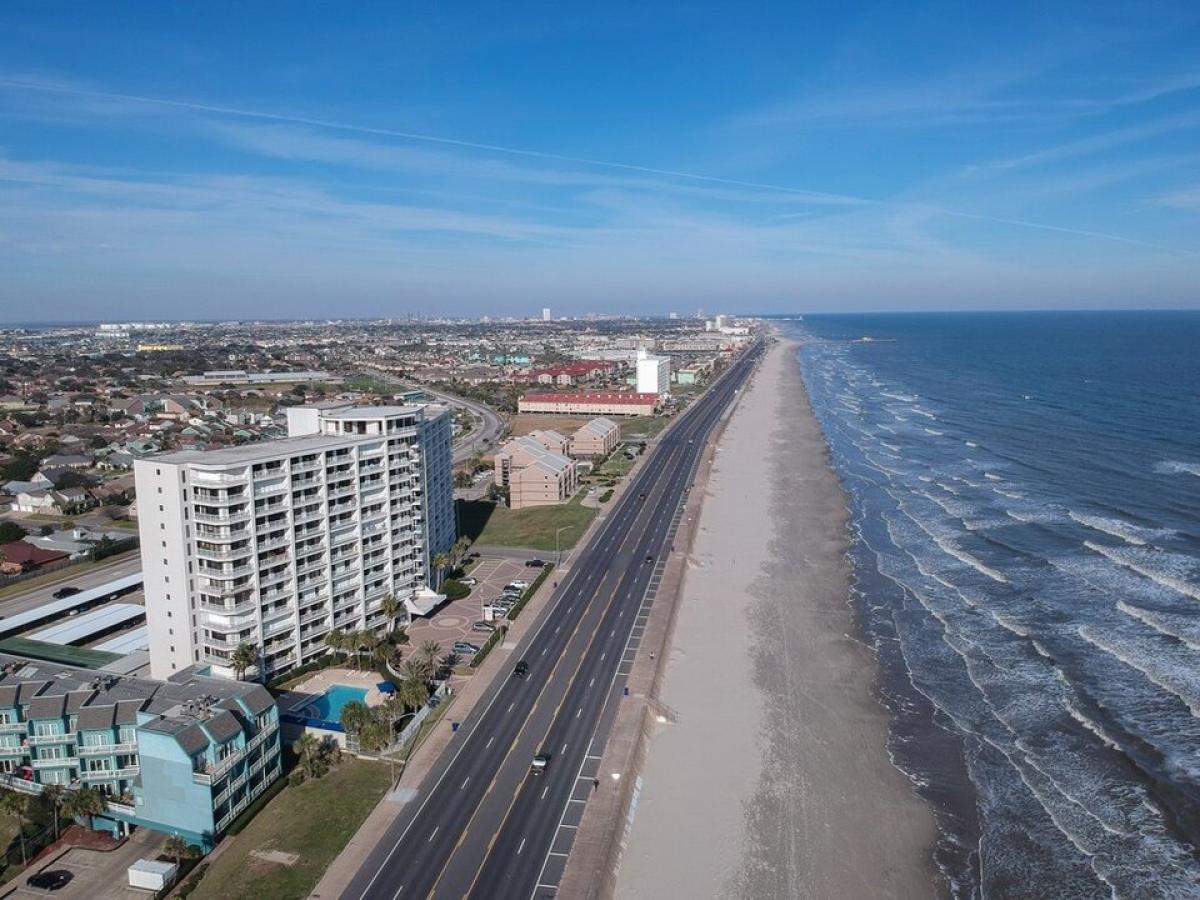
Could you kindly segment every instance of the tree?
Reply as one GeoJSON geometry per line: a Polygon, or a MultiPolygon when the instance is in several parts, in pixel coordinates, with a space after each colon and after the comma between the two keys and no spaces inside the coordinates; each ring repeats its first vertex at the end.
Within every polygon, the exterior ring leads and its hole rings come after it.
{"type": "Polygon", "coordinates": [[[359,732],[370,717],[370,709],[360,701],[350,701],[341,708],[340,723],[347,733],[354,734],[359,732]]]}
{"type": "Polygon", "coordinates": [[[381,610],[387,618],[388,622],[388,634],[394,631],[396,617],[399,613],[402,607],[401,603],[393,594],[389,593],[382,598],[381,606],[381,610]]]}
{"type": "Polygon", "coordinates": [[[472,543],[471,538],[465,535],[461,535],[456,541],[452,548],[451,553],[452,565],[456,568],[461,565],[470,550],[472,543]]]}
{"type": "Polygon", "coordinates": [[[178,866],[184,858],[191,858],[197,855],[197,848],[189,844],[186,839],[177,834],[172,834],[167,839],[164,845],[163,849],[166,854],[174,858],[178,866]]]}
{"type": "Polygon", "coordinates": [[[394,696],[408,709],[415,711],[420,709],[429,699],[429,690],[425,681],[417,678],[408,677],[401,681],[394,696]]]}
{"type": "Polygon", "coordinates": [[[325,643],[328,648],[335,653],[342,652],[347,648],[348,642],[346,633],[339,629],[335,629],[326,634],[325,639],[325,643]]]}
{"type": "Polygon", "coordinates": [[[440,644],[432,640],[425,640],[420,647],[420,654],[431,663],[436,659],[441,650],[440,644]]]}
{"type": "Polygon", "coordinates": [[[242,680],[247,670],[258,662],[259,654],[256,644],[243,641],[237,645],[231,654],[229,660],[238,680],[242,680]]]}
{"type": "Polygon", "coordinates": [[[414,679],[424,682],[431,680],[434,666],[425,654],[416,654],[405,660],[401,668],[405,679],[414,679]]]}
{"type": "Polygon", "coordinates": [[[25,529],[15,522],[5,520],[0,522],[0,543],[7,543],[17,541],[24,537],[27,533],[25,529]]]}
{"type": "Polygon", "coordinates": [[[437,574],[436,583],[440,585],[444,575],[445,569],[450,565],[450,559],[449,555],[443,552],[437,554],[432,557],[431,562],[432,566],[437,570],[437,574]]]}
{"type": "Polygon", "coordinates": [[[22,864],[26,866],[27,862],[24,827],[25,823],[25,814],[27,810],[27,798],[23,795],[13,791],[5,790],[0,795],[0,809],[16,817],[18,824],[18,832],[22,856],[22,864]]]}
{"type": "Polygon", "coordinates": [[[65,794],[65,788],[59,784],[51,783],[44,786],[41,795],[42,799],[51,808],[53,819],[53,835],[56,842],[59,836],[59,817],[65,794]]]}
{"type": "Polygon", "coordinates": [[[359,747],[368,752],[377,752],[386,748],[391,742],[393,732],[391,723],[376,716],[371,716],[359,733],[359,747]]]}
{"type": "Polygon", "coordinates": [[[93,820],[94,816],[103,814],[106,809],[106,803],[99,791],[87,785],[66,794],[63,801],[63,812],[72,819],[85,819],[89,828],[93,828],[93,820]]]}

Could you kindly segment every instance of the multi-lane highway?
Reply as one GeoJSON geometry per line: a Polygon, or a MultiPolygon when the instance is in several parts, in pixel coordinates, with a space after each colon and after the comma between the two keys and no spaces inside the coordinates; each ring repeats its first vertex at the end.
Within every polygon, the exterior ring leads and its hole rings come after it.
{"type": "Polygon", "coordinates": [[[601,754],[642,618],[648,590],[657,584],[683,502],[707,438],[760,357],[762,347],[754,347],[664,435],[554,595],[545,613],[511,658],[529,663],[526,678],[502,677],[472,713],[420,789],[380,841],[343,896],[355,900],[418,898],[509,898],[552,897],[570,846],[572,827],[590,791],[615,789],[610,783],[599,783],[595,765],[601,754]],[[538,752],[550,755],[545,774],[530,774],[530,763],[538,752]]]}

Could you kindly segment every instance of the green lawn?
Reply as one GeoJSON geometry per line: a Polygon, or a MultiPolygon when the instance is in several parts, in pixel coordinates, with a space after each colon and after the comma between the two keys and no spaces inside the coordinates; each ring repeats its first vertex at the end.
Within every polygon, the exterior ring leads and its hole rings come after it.
{"type": "Polygon", "coordinates": [[[581,491],[568,504],[512,510],[488,501],[458,501],[458,511],[462,533],[472,538],[473,542],[486,546],[518,547],[551,552],[555,551],[555,533],[558,528],[566,527],[559,535],[558,547],[563,550],[573,547],[586,530],[596,511],[582,507],[580,502],[586,492],[581,491]]]}
{"type": "Polygon", "coordinates": [[[285,788],[248,825],[210,865],[192,898],[196,900],[298,900],[307,896],[390,786],[389,767],[384,763],[348,758],[321,779],[285,788]],[[252,850],[289,852],[298,856],[296,864],[288,865],[265,861],[252,854],[252,850]]]}
{"type": "Polygon", "coordinates": [[[673,420],[669,417],[659,416],[639,416],[620,420],[620,435],[622,440],[646,440],[657,435],[673,420]]]}
{"type": "Polygon", "coordinates": [[[626,457],[620,446],[599,466],[593,470],[593,476],[600,478],[619,478],[627,475],[636,461],[636,457],[632,460],[626,457]]]}

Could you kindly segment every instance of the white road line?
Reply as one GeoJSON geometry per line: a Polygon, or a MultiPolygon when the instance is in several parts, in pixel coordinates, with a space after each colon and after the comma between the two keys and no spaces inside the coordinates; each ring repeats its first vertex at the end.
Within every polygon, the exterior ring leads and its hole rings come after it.
{"type": "Polygon", "coordinates": [[[517,853],[518,855],[522,852],[526,842],[526,838],[522,838],[517,853]]]}
{"type": "Polygon", "coordinates": [[[511,702],[508,708],[507,707],[507,712],[512,712],[515,706],[515,702],[514,700],[512,704],[511,702]]]}
{"type": "Polygon", "coordinates": [[[593,686],[594,686],[595,678],[594,676],[589,682],[589,688],[593,686]]]}
{"type": "Polygon", "coordinates": [[[559,856],[565,858],[569,855],[568,854],[556,851],[550,851],[549,856],[559,856]]]}
{"type": "Polygon", "coordinates": [[[582,710],[580,707],[577,711],[575,718],[579,718],[581,714],[582,710]]]}
{"type": "Polygon", "coordinates": [[[485,746],[485,749],[487,749],[491,746],[495,739],[494,735],[488,739],[488,740],[485,746]]]}
{"type": "Polygon", "coordinates": [[[541,799],[545,799],[548,792],[548,784],[544,789],[541,796],[541,799]]]}
{"type": "Polygon", "coordinates": [[[437,826],[433,831],[430,836],[426,843],[432,842],[438,831],[441,826],[437,826]]]}
{"type": "Polygon", "coordinates": [[[466,788],[470,780],[470,776],[466,776],[468,777],[465,779],[460,787],[460,791],[466,788]]]}

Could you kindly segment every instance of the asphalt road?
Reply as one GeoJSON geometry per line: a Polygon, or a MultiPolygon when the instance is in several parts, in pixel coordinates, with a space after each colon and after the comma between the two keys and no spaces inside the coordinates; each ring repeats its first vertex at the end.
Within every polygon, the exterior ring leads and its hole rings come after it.
{"type": "Polygon", "coordinates": [[[746,355],[665,434],[551,600],[549,607],[512,657],[529,662],[528,678],[501,677],[471,714],[419,790],[380,841],[342,897],[363,900],[414,898],[509,898],[552,897],[570,842],[570,817],[576,819],[590,791],[612,788],[594,785],[595,761],[602,751],[621,686],[622,666],[647,589],[657,582],[682,503],[709,432],[724,413],[762,352],[757,348],[746,355]],[[529,774],[531,759],[540,751],[551,755],[545,775],[529,774]]]}
{"type": "Polygon", "coordinates": [[[142,571],[140,555],[135,552],[129,556],[80,572],[73,573],[70,566],[53,573],[54,583],[41,587],[37,587],[16,593],[0,601],[0,615],[7,617],[27,611],[50,601],[55,591],[68,585],[81,590],[94,587],[142,571]]]}

